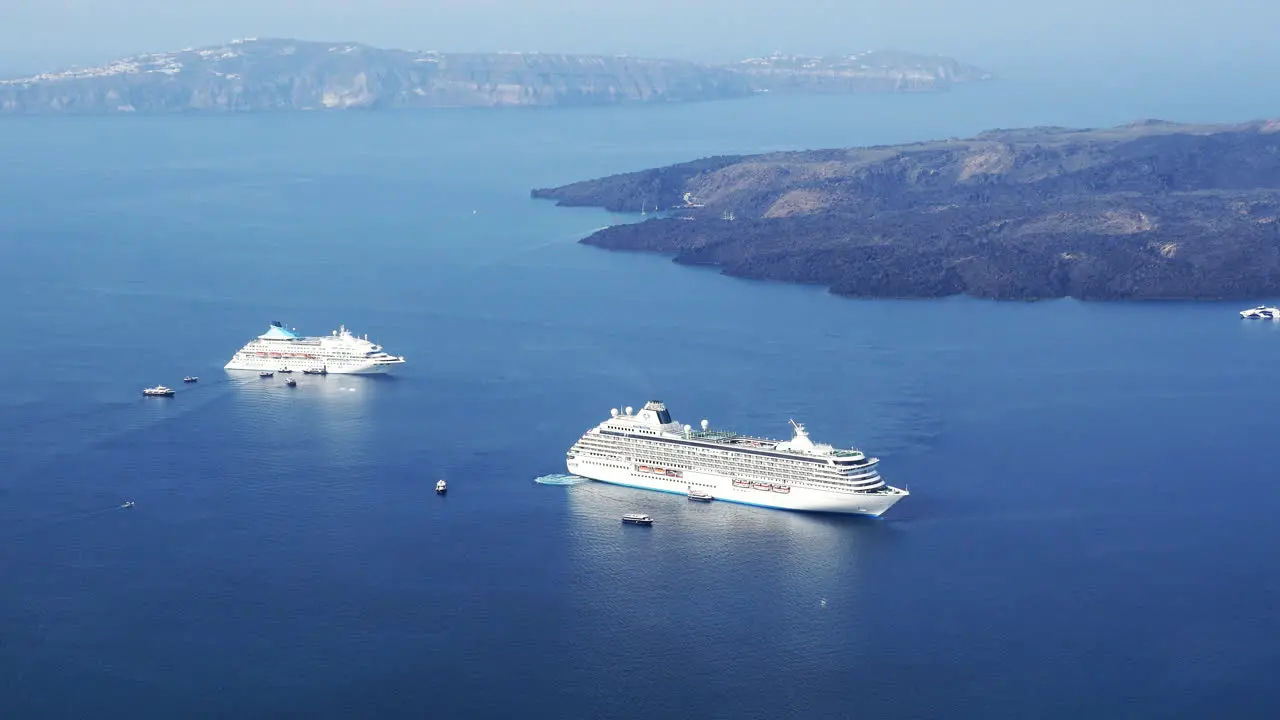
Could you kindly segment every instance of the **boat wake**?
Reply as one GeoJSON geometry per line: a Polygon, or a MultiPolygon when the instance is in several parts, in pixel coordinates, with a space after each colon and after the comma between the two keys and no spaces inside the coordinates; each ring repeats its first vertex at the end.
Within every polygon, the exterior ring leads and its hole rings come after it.
{"type": "Polygon", "coordinates": [[[587,478],[566,474],[552,474],[538,477],[534,479],[535,483],[546,485],[565,486],[572,486],[590,482],[587,478]]]}
{"type": "MultiPolygon", "coordinates": [[[[57,526],[89,520],[108,513],[135,507],[136,503],[132,501],[126,501],[121,504],[94,510],[69,513],[38,520],[33,524],[23,527],[16,528],[16,533],[11,535],[0,535],[7,540],[23,538],[39,532],[52,529],[57,526]]],[[[6,532],[11,528],[5,528],[6,532]]]]}

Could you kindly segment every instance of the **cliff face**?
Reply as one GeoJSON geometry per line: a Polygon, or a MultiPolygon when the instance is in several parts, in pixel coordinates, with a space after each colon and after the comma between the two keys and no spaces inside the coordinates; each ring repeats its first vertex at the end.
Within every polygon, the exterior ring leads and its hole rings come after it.
{"type": "MultiPolygon", "coordinates": [[[[137,56],[101,66],[0,81],[0,114],[298,110],[372,108],[535,106],[697,101],[743,96],[784,85],[787,74],[801,73],[791,89],[837,87],[812,80],[815,69],[833,62],[819,59],[813,66],[777,57],[726,67],[705,66],[687,62],[623,57],[512,53],[454,54],[380,49],[358,44],[308,42],[289,40],[242,40],[222,46],[137,56]]],[[[900,67],[879,61],[869,70],[842,69],[841,91],[941,89],[963,76],[954,62],[936,58],[921,66],[903,55],[900,67]],[[849,72],[865,74],[866,81],[851,81],[849,72]]]]}
{"type": "Polygon", "coordinates": [[[1230,127],[1185,126],[1149,122],[1102,131],[1072,131],[1052,128],[990,132],[971,140],[713,159],[532,192],[565,204],[602,206],[616,210],[664,207],[669,218],[601,230],[583,242],[609,248],[665,252],[681,263],[716,265],[733,275],[827,285],[836,293],[869,296],[934,296],[960,294],[997,298],[1237,298],[1280,295],[1280,122],[1262,122],[1230,127]]]}
{"type": "Polygon", "coordinates": [[[0,82],[0,111],[11,113],[76,112],[173,112],[177,111],[441,107],[458,106],[524,106],[696,100],[738,96],[751,92],[743,78],[728,72],[675,61],[535,54],[447,54],[384,50],[356,44],[333,44],[275,40],[250,40],[219,47],[141,56],[99,67],[0,82]]]}

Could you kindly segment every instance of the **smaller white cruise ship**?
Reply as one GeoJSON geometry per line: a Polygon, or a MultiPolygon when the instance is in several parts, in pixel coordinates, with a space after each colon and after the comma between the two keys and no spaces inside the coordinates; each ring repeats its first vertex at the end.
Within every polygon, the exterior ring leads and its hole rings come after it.
{"type": "Polygon", "coordinates": [[[1263,306],[1258,306],[1240,312],[1241,317],[1245,319],[1257,319],[1280,320],[1280,308],[1263,306]]]}
{"type": "Polygon", "coordinates": [[[878,472],[878,460],[855,449],[842,449],[814,442],[802,424],[792,422],[794,436],[786,442],[711,429],[704,419],[700,431],[674,421],[663,403],[650,400],[639,412],[611,410],[609,419],[588,430],[565,454],[569,473],[597,481],[680,494],[703,501],[712,499],[784,509],[879,516],[910,493],[885,484],[878,472]]]}
{"type": "Polygon", "coordinates": [[[328,336],[304,337],[274,321],[267,331],[241,348],[224,367],[228,370],[241,370],[267,372],[288,372],[297,371],[314,374],[377,374],[389,372],[392,368],[405,362],[405,357],[387,354],[381,346],[368,340],[368,336],[358,337],[342,326],[328,336]]]}

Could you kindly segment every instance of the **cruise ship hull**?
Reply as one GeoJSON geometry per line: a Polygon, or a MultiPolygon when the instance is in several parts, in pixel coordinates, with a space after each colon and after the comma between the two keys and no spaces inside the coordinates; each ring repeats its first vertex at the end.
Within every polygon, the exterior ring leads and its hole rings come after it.
{"type": "MultiPolygon", "coordinates": [[[[325,364],[325,370],[326,374],[351,374],[368,375],[389,373],[394,366],[401,363],[365,363],[348,365],[340,364],[325,364]]],[[[233,360],[225,365],[223,369],[230,370],[277,372],[289,366],[276,359],[272,360],[264,359],[260,362],[233,360]]],[[[309,365],[289,368],[300,375],[304,370],[311,369],[309,365]]]]}
{"type": "Polygon", "coordinates": [[[731,477],[685,469],[679,478],[654,475],[595,461],[587,457],[579,456],[567,460],[566,466],[569,473],[600,482],[678,494],[687,494],[690,488],[711,494],[717,500],[788,510],[862,515],[878,517],[907,495],[906,491],[886,487],[884,491],[871,493],[820,491],[791,485],[787,493],[735,486],[731,477]]]}

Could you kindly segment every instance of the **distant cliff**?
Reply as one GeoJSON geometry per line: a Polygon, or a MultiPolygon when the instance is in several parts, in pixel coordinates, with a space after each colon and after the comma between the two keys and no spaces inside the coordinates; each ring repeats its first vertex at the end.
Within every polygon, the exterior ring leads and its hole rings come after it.
{"type": "Polygon", "coordinates": [[[379,49],[355,43],[327,43],[274,39],[248,39],[221,46],[137,56],[102,65],[0,81],[0,114],[81,114],[449,107],[545,106],[700,101],[743,96],[766,91],[839,92],[941,90],[956,82],[985,78],[985,73],[950,60],[897,53],[869,53],[841,58],[800,58],[777,55],[725,66],[710,66],[681,61],[624,57],[525,53],[460,54],[379,49]]]}
{"type": "Polygon", "coordinates": [[[747,77],[754,90],[772,92],[815,93],[888,92],[944,90],[954,84],[992,79],[990,72],[941,56],[927,56],[895,51],[865,51],[850,56],[812,57],[775,54],[769,57],[744,60],[730,68],[747,77]]]}
{"type": "Polygon", "coordinates": [[[606,248],[670,253],[680,263],[717,266],[736,276],[826,285],[839,295],[925,297],[961,294],[992,298],[1025,299],[1071,296],[1088,299],[1235,298],[1280,296],[1280,120],[1232,126],[1188,126],[1151,121],[1107,130],[1028,129],[989,132],[972,139],[876,147],[715,158],[534,191],[532,196],[620,211],[663,208],[666,217],[603,229],[583,241],[606,248]]]}

